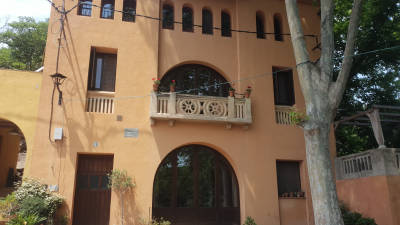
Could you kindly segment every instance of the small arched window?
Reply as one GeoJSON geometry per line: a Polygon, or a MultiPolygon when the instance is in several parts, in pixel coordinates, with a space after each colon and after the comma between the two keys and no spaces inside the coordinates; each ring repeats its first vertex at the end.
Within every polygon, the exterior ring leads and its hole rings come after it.
{"type": "Polygon", "coordinates": [[[168,4],[164,4],[163,7],[162,16],[162,25],[163,29],[174,29],[174,8],[173,6],[168,4]]]}
{"type": "Polygon", "coordinates": [[[92,0],[80,0],[78,10],[78,15],[85,16],[89,16],[90,18],[92,11],[92,0]]]}
{"type": "Polygon", "coordinates": [[[213,34],[213,21],[212,12],[208,9],[203,9],[202,12],[202,33],[205,34],[213,34]]]}
{"type": "Polygon", "coordinates": [[[226,37],[230,37],[232,36],[231,31],[231,19],[229,13],[223,11],[221,14],[221,35],[226,37]]]}
{"type": "Polygon", "coordinates": [[[275,40],[278,41],[283,41],[282,28],[281,16],[279,14],[275,14],[273,19],[274,21],[274,26],[275,40]]]}
{"type": "Polygon", "coordinates": [[[187,32],[193,32],[193,11],[190,7],[186,7],[186,6],[182,8],[182,31],[187,32]]]}
{"type": "Polygon", "coordinates": [[[263,13],[261,12],[257,12],[256,15],[256,26],[257,38],[261,39],[265,39],[266,38],[265,33],[265,18],[263,13]]]}
{"type": "Polygon", "coordinates": [[[112,19],[114,18],[114,9],[115,1],[113,0],[102,0],[101,17],[101,18],[112,19]]]}
{"type": "Polygon", "coordinates": [[[122,20],[125,21],[135,22],[136,8],[136,0],[124,0],[123,3],[123,11],[122,20]]]}

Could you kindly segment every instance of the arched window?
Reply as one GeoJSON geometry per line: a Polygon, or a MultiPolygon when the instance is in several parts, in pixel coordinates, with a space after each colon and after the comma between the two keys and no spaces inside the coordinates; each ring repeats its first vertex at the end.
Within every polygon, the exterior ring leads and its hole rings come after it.
{"type": "Polygon", "coordinates": [[[261,39],[265,39],[266,38],[265,33],[265,18],[263,13],[261,12],[257,12],[256,15],[256,24],[257,38],[261,39]]]}
{"type": "Polygon", "coordinates": [[[172,222],[172,224],[216,224],[233,225],[240,224],[240,213],[239,190],[236,176],[228,161],[220,154],[216,151],[208,147],[200,145],[189,145],[177,149],[170,153],[162,162],[159,167],[155,176],[153,190],[153,216],[156,218],[164,218],[172,222]]]}
{"type": "Polygon", "coordinates": [[[78,10],[78,15],[85,16],[91,16],[92,8],[92,0],[80,0],[78,10]]]}
{"type": "Polygon", "coordinates": [[[216,71],[208,67],[202,65],[196,64],[186,64],[174,68],[169,71],[162,77],[159,89],[162,92],[168,92],[172,80],[175,80],[176,84],[176,92],[183,92],[187,94],[209,96],[216,96],[227,97],[228,95],[230,85],[225,78],[216,71]]]}
{"type": "Polygon", "coordinates": [[[122,20],[125,21],[135,22],[136,8],[136,0],[124,0],[123,3],[123,11],[122,20]]]}
{"type": "Polygon", "coordinates": [[[273,19],[274,23],[274,27],[275,39],[277,41],[283,41],[282,28],[282,23],[281,16],[279,14],[275,14],[273,19]]]}
{"type": "Polygon", "coordinates": [[[186,7],[186,6],[182,8],[182,31],[187,32],[193,32],[193,11],[190,7],[186,7]]]}
{"type": "Polygon", "coordinates": [[[223,11],[221,14],[221,35],[226,37],[230,37],[232,36],[231,31],[231,19],[229,13],[223,11]]]}
{"type": "Polygon", "coordinates": [[[115,1],[113,0],[102,0],[101,17],[102,18],[109,19],[113,19],[114,17],[114,9],[115,1]]]}
{"type": "Polygon", "coordinates": [[[174,8],[173,6],[168,4],[164,4],[163,7],[162,16],[162,25],[163,29],[174,29],[174,8]]]}
{"type": "Polygon", "coordinates": [[[208,9],[203,9],[202,12],[202,33],[205,34],[213,34],[213,21],[212,12],[208,9]]]}

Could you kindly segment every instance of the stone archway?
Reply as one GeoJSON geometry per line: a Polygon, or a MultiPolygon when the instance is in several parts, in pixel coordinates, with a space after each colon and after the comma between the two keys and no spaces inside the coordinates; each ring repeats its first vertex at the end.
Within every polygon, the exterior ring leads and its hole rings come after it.
{"type": "Polygon", "coordinates": [[[200,145],[187,145],[174,150],[162,161],[155,176],[153,190],[153,218],[164,218],[176,225],[240,225],[240,213],[239,188],[236,176],[230,164],[222,155],[212,148],[200,145]]]}
{"type": "Polygon", "coordinates": [[[27,150],[25,138],[20,129],[17,125],[10,121],[2,119],[0,119],[0,197],[3,197],[11,192],[15,182],[22,180],[23,172],[25,167],[26,151],[27,150]]]}

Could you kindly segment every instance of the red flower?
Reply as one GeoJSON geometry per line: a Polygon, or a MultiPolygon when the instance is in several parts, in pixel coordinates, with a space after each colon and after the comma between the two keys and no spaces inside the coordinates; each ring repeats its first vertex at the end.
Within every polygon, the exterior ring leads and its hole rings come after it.
{"type": "Polygon", "coordinates": [[[172,83],[175,83],[175,80],[172,80],[172,83]]]}
{"type": "Polygon", "coordinates": [[[153,81],[155,81],[155,78],[152,78],[153,81]]]}

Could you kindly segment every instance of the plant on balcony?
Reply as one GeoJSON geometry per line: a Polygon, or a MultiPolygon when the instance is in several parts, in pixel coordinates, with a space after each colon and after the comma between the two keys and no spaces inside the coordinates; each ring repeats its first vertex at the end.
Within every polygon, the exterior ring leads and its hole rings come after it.
{"type": "Polygon", "coordinates": [[[242,225],[257,225],[252,217],[248,216],[247,216],[244,224],[242,225]]]}
{"type": "Polygon", "coordinates": [[[293,112],[292,110],[289,114],[289,116],[291,124],[297,125],[302,127],[304,123],[306,123],[309,119],[309,117],[305,114],[307,113],[300,112],[296,109],[295,108],[293,112]]]}
{"type": "Polygon", "coordinates": [[[121,225],[125,224],[124,223],[124,200],[125,194],[132,190],[136,185],[132,180],[132,178],[128,175],[126,170],[121,170],[115,169],[109,174],[108,175],[109,182],[108,187],[113,189],[117,194],[120,200],[121,214],[121,225]]]}
{"type": "Polygon", "coordinates": [[[229,87],[229,95],[230,97],[234,97],[235,95],[235,89],[233,87],[229,87]]]}
{"type": "Polygon", "coordinates": [[[175,92],[176,82],[175,80],[172,80],[170,84],[170,92],[175,92]]]}
{"type": "Polygon", "coordinates": [[[160,79],[158,78],[152,78],[153,82],[153,91],[157,92],[160,84],[160,79]]]}
{"type": "Polygon", "coordinates": [[[245,97],[248,98],[249,98],[252,90],[251,86],[249,86],[246,88],[245,97]]]}

